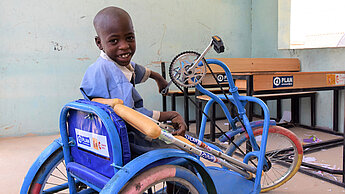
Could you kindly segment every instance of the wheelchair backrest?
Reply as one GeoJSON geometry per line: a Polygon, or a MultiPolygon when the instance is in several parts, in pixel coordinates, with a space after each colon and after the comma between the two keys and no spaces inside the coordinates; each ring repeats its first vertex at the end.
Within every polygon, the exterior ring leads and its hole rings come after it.
{"type": "Polygon", "coordinates": [[[122,166],[130,161],[130,152],[125,122],[115,114],[113,110],[109,106],[85,100],[79,100],[68,104],[68,113],[66,114],[66,128],[69,141],[73,140],[75,146],[70,146],[70,150],[71,162],[74,162],[99,173],[109,178],[111,178],[118,170],[114,167],[122,166]]]}

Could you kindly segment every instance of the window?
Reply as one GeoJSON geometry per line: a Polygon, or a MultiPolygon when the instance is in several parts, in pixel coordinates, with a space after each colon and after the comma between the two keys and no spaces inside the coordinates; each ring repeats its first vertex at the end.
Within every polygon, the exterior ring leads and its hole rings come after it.
{"type": "Polygon", "coordinates": [[[279,0],[279,25],[278,34],[279,40],[278,47],[282,49],[324,48],[327,47],[345,47],[345,0],[279,0]]]}

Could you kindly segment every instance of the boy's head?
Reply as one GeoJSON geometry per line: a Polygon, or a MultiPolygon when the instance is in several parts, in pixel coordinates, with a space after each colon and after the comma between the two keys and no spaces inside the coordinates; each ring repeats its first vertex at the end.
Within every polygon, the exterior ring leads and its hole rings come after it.
{"type": "Polygon", "coordinates": [[[98,36],[95,37],[95,41],[100,50],[102,50],[113,60],[118,64],[122,66],[128,65],[131,59],[135,52],[136,48],[135,36],[132,22],[130,17],[128,13],[122,9],[117,7],[107,7],[98,12],[93,21],[94,27],[98,36]]]}

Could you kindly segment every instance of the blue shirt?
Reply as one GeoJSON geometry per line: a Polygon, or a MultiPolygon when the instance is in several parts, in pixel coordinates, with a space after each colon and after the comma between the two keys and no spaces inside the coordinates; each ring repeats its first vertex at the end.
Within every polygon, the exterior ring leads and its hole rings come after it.
{"type": "Polygon", "coordinates": [[[146,71],[145,67],[139,65],[132,62],[130,64],[134,69],[134,80],[132,77],[131,83],[119,68],[111,61],[105,59],[101,57],[99,57],[96,62],[89,66],[85,74],[80,87],[81,92],[86,99],[92,100],[92,98],[103,98],[110,99],[117,98],[123,100],[124,104],[125,105],[134,109],[152,118],[153,112],[143,107],[143,99],[135,88],[134,85],[142,82],[146,71]]]}

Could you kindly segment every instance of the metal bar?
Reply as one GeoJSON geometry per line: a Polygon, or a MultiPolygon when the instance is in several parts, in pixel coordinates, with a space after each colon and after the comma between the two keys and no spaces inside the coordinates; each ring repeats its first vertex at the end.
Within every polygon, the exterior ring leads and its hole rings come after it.
{"type": "Polygon", "coordinates": [[[281,99],[277,99],[277,118],[279,121],[282,117],[282,108],[281,99]]]}
{"type": "Polygon", "coordinates": [[[211,120],[212,118],[213,122],[210,122],[210,133],[211,141],[214,142],[215,140],[215,126],[211,124],[214,122],[215,123],[216,121],[216,103],[213,103],[211,107],[211,120]]]}
{"type": "Polygon", "coordinates": [[[313,177],[318,178],[327,182],[340,186],[345,188],[345,184],[341,182],[336,181],[332,179],[330,179],[321,175],[310,172],[307,170],[302,168],[301,167],[298,171],[305,174],[313,177]]]}
{"type": "Polygon", "coordinates": [[[341,142],[345,139],[341,138],[338,138],[336,139],[335,139],[324,141],[319,142],[305,145],[303,145],[303,149],[314,147],[322,146],[334,143],[341,142]]]}
{"type": "Polygon", "coordinates": [[[196,89],[195,90],[195,101],[197,105],[200,108],[195,108],[195,112],[196,128],[196,135],[199,136],[200,130],[201,121],[201,117],[202,113],[201,114],[202,104],[202,100],[200,100],[196,97],[200,95],[200,91],[196,89]]]}
{"type": "Polygon", "coordinates": [[[307,154],[308,152],[308,154],[319,151],[319,150],[324,149],[329,149],[334,147],[341,146],[343,143],[343,141],[339,141],[339,142],[327,144],[325,145],[321,145],[318,147],[314,147],[306,148],[303,152],[303,154],[307,154]]]}
{"type": "Polygon", "coordinates": [[[172,94],[171,101],[172,101],[171,104],[171,109],[172,111],[176,111],[176,95],[174,94],[172,94]]]}
{"type": "MultiPolygon", "coordinates": [[[[253,88],[253,77],[252,75],[248,75],[247,77],[246,75],[246,95],[249,96],[253,96],[254,93],[253,88]]],[[[248,101],[247,108],[245,108],[249,111],[247,113],[249,121],[252,121],[253,119],[253,103],[249,102],[248,101]]]]}
{"type": "MultiPolygon", "coordinates": [[[[343,171],[342,178],[342,182],[345,183],[345,161],[344,157],[345,153],[345,105],[344,107],[344,116],[343,125],[344,123],[343,132],[343,139],[344,137],[343,146],[343,171]]],[[[344,96],[345,98],[345,95],[344,96]]]]}
{"type": "MultiPolygon", "coordinates": [[[[166,110],[167,112],[167,99],[165,95],[162,95],[162,103],[164,113],[166,110]]],[[[161,68],[162,76],[165,80],[166,79],[166,75],[165,62],[161,62],[161,68]]]]}
{"type": "Polygon", "coordinates": [[[184,119],[187,126],[187,131],[189,131],[189,110],[188,95],[188,88],[184,88],[184,93],[183,91],[184,97],[184,119]]]}
{"type": "Polygon", "coordinates": [[[311,110],[311,127],[315,127],[316,125],[316,113],[315,115],[316,111],[316,100],[315,96],[317,95],[313,94],[310,98],[311,98],[310,102],[311,110]]]}
{"type": "Polygon", "coordinates": [[[301,165],[306,167],[318,170],[332,174],[337,174],[341,175],[343,171],[341,170],[337,170],[331,169],[316,165],[304,162],[303,161],[301,165]]]}
{"type": "Polygon", "coordinates": [[[315,127],[313,127],[305,125],[300,124],[296,124],[296,126],[308,129],[319,131],[327,133],[332,134],[343,137],[343,133],[337,132],[333,131],[335,130],[331,130],[315,127]]]}
{"type": "Polygon", "coordinates": [[[339,90],[333,90],[333,130],[337,132],[339,131],[338,128],[338,118],[339,114],[338,107],[339,94],[339,90]]]}

